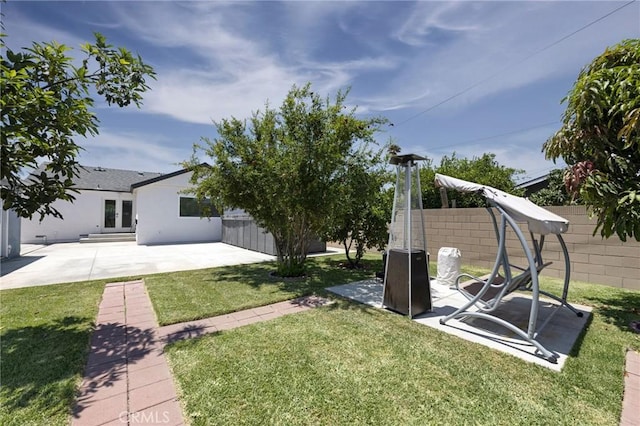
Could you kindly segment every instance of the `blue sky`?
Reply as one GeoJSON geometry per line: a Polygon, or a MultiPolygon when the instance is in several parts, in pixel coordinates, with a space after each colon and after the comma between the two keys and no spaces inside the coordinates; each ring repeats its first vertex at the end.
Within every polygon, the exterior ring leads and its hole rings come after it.
{"type": "Polygon", "coordinates": [[[135,51],[158,72],[141,109],[109,107],[98,102],[96,111],[101,121],[100,135],[80,143],[85,149],[80,158],[81,164],[147,171],[170,172],[178,169],[177,163],[190,158],[192,145],[203,136],[215,138],[214,121],[233,116],[244,119],[268,102],[277,107],[293,84],[312,83],[315,91],[326,95],[350,87],[348,103],[357,107],[359,116],[382,115],[395,124],[377,136],[382,144],[391,136],[404,152],[426,155],[438,163],[442,155],[475,156],[493,152],[500,164],[527,171],[520,180],[538,177],[556,166],[541,153],[542,143],[558,129],[565,106],[561,103],[582,68],[607,48],[626,38],[640,38],[640,3],[636,2],[610,13],[629,2],[602,1],[388,2],[324,1],[266,2],[64,1],[7,1],[2,7],[7,44],[14,50],[37,41],[59,41],[75,48],[92,39],[94,30],[103,33],[110,43],[135,51]]]}

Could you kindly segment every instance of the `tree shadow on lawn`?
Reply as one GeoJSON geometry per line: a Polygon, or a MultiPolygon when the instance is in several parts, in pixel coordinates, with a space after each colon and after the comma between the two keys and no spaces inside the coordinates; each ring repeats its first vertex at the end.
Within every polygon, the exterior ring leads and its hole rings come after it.
{"type": "Polygon", "coordinates": [[[68,408],[72,402],[76,385],[71,379],[83,370],[88,340],[91,332],[85,325],[91,322],[90,318],[66,317],[51,323],[30,327],[10,329],[3,333],[0,354],[2,361],[2,393],[3,404],[9,412],[35,404],[37,409],[46,409],[60,404],[61,397],[68,408]]]}
{"type": "Polygon", "coordinates": [[[216,282],[240,282],[255,288],[276,285],[280,290],[291,293],[295,297],[311,294],[326,294],[325,288],[375,277],[375,272],[381,268],[381,260],[362,259],[363,269],[348,269],[341,266],[345,259],[312,258],[307,260],[306,267],[306,275],[302,277],[280,277],[272,275],[276,270],[276,264],[273,262],[257,264],[234,266],[216,269],[207,281],[216,282]]]}
{"type": "Polygon", "coordinates": [[[126,362],[135,363],[150,353],[154,347],[153,329],[143,330],[118,323],[102,324],[94,330],[87,326],[93,319],[71,316],[37,326],[9,329],[3,334],[0,354],[2,361],[2,388],[1,392],[4,409],[9,412],[26,408],[34,412],[50,414],[55,411],[68,413],[77,398],[74,416],[82,411],[101,387],[113,387],[126,371],[126,362]],[[84,372],[89,381],[79,394],[76,389],[76,377],[84,372]],[[89,341],[93,350],[88,352],[89,341]]]}
{"type": "Polygon", "coordinates": [[[600,295],[585,295],[584,297],[594,308],[596,312],[606,318],[608,322],[623,331],[633,331],[630,326],[631,322],[640,320],[640,292],[622,292],[613,294],[609,297],[605,297],[600,295]]]}

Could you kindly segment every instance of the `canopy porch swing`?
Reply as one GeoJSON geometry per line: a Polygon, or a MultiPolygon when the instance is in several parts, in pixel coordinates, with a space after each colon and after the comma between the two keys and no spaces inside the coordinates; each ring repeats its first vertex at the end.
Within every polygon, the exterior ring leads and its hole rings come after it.
{"type": "Polygon", "coordinates": [[[463,273],[456,278],[454,286],[468,301],[453,312],[440,319],[442,325],[454,319],[462,320],[468,317],[485,319],[506,328],[535,347],[538,354],[552,363],[556,363],[558,355],[547,349],[537,340],[538,335],[560,309],[566,307],[581,318],[583,314],[567,302],[570,274],[570,262],[567,247],[561,234],[568,231],[569,221],[535,204],[524,198],[512,195],[491,187],[439,174],[435,174],[435,186],[459,191],[477,193],[487,200],[487,210],[492,220],[498,246],[495,262],[488,277],[477,277],[463,273]],[[542,256],[546,235],[555,235],[560,245],[564,262],[564,283],[561,297],[539,289],[539,272],[552,263],[545,263],[542,256]],[[516,290],[526,290],[531,292],[528,324],[526,330],[493,314],[507,295],[516,290]],[[523,266],[517,266],[510,262],[508,250],[507,235],[509,228],[513,231],[523,251],[527,263],[523,266]],[[557,309],[539,325],[538,317],[541,294],[557,302],[557,309]],[[517,222],[526,222],[531,240],[532,248],[517,222]],[[462,282],[471,283],[463,286],[462,282]]]}

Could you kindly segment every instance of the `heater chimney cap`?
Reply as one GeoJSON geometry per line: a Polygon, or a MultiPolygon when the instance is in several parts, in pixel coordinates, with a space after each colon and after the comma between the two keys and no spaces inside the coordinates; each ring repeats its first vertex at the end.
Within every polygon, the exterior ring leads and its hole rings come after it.
{"type": "Polygon", "coordinates": [[[414,154],[408,154],[404,155],[400,155],[392,156],[390,159],[389,163],[395,165],[401,164],[405,164],[411,161],[413,162],[418,161],[427,160],[427,158],[414,154]]]}

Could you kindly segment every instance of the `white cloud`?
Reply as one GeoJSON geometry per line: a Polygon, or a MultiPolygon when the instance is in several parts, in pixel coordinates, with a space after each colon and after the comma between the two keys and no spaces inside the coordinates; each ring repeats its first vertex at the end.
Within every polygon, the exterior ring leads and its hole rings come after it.
{"type": "MultiPolygon", "coordinates": [[[[460,108],[494,94],[518,88],[544,79],[577,74],[578,70],[608,45],[638,33],[637,20],[628,19],[639,6],[633,5],[554,47],[523,62],[528,56],[616,7],[619,3],[591,2],[588,8],[573,2],[465,2],[452,3],[430,2],[404,3],[399,7],[393,3],[319,2],[252,3],[248,2],[127,3],[117,2],[108,5],[107,17],[95,25],[112,25],[155,48],[176,53],[174,59],[155,64],[159,80],[146,96],[145,111],[168,115],[183,121],[202,123],[230,115],[247,116],[267,100],[277,105],[292,85],[312,81],[319,91],[327,92],[357,84],[350,101],[359,105],[361,111],[382,111],[429,107],[476,84],[473,89],[444,105],[444,109],[460,108]],[[339,60],[319,56],[318,49],[331,36],[349,37],[360,42],[369,37],[370,43],[339,60]],[[280,37],[274,37],[272,23],[257,16],[267,7],[277,8],[280,37]],[[358,82],[373,72],[387,72],[386,78],[379,76],[379,84],[365,85],[358,82]]],[[[31,31],[19,30],[18,34],[54,35],[66,43],[74,38],[65,32],[26,22],[31,31]]],[[[334,46],[338,52],[344,46],[334,46]]],[[[79,44],[75,38],[70,44],[79,44]]]]}
{"type": "Polygon", "coordinates": [[[143,111],[168,115],[181,121],[197,123],[208,123],[232,116],[239,118],[248,117],[253,110],[263,107],[265,100],[279,101],[292,83],[288,75],[279,69],[263,69],[261,73],[255,72],[248,78],[240,78],[218,85],[206,76],[187,71],[175,71],[170,74],[161,75],[158,82],[153,84],[153,88],[145,97],[145,106],[143,111]]]}
{"type": "MultiPolygon", "coordinates": [[[[247,118],[257,109],[263,109],[266,101],[273,107],[277,107],[294,84],[300,86],[309,81],[314,82],[313,88],[320,93],[334,93],[338,90],[347,88],[352,82],[354,74],[363,69],[386,69],[393,65],[387,61],[374,58],[364,59],[342,63],[304,63],[295,68],[288,68],[267,60],[261,63],[256,59],[250,64],[233,72],[234,77],[219,82],[215,71],[175,70],[165,74],[159,72],[157,81],[151,83],[152,90],[145,94],[145,105],[143,111],[169,115],[182,121],[206,124],[228,117],[247,118]]],[[[365,108],[360,108],[359,112],[364,112],[365,108]]]]}
{"type": "Polygon", "coordinates": [[[10,48],[16,51],[26,47],[31,47],[33,42],[48,42],[55,41],[73,48],[79,48],[81,44],[92,40],[93,37],[91,33],[87,34],[87,38],[84,39],[79,35],[48,25],[42,25],[30,19],[20,11],[13,8],[10,3],[2,7],[4,16],[2,20],[4,27],[2,32],[7,34],[5,41],[10,48]]]}
{"type": "Polygon", "coordinates": [[[176,141],[168,140],[166,136],[148,133],[120,132],[107,128],[101,128],[100,134],[95,137],[84,140],[78,143],[85,149],[79,154],[79,162],[83,165],[150,172],[171,172],[181,169],[179,163],[190,158],[191,152],[187,145],[175,144],[176,141]]]}
{"type": "Polygon", "coordinates": [[[473,16],[467,13],[461,14],[457,12],[465,9],[465,5],[461,3],[449,2],[445,3],[439,2],[418,2],[413,11],[408,18],[400,28],[392,33],[392,36],[402,42],[412,46],[418,47],[430,44],[436,44],[437,40],[431,37],[442,32],[457,33],[458,38],[463,33],[469,34],[481,30],[480,21],[476,20],[473,16]]]}
{"type": "Polygon", "coordinates": [[[429,107],[476,84],[472,90],[445,104],[445,108],[459,108],[494,94],[511,90],[539,81],[564,76],[576,76],[580,69],[607,46],[615,43],[626,37],[638,37],[638,4],[634,4],[551,48],[528,59],[524,59],[617,7],[621,3],[592,2],[587,9],[582,3],[564,2],[464,2],[452,4],[437,4],[421,2],[402,28],[392,35],[416,47],[434,44],[438,46],[413,49],[414,55],[405,57],[389,84],[379,88],[375,94],[365,99],[371,103],[371,108],[383,110],[399,105],[412,106],[416,108],[429,107]],[[425,95],[416,100],[416,93],[425,95]],[[471,23],[481,22],[482,26],[471,23]]]}
{"type": "MultiPolygon", "coordinates": [[[[196,68],[179,61],[172,64],[162,64],[157,67],[158,80],[151,84],[152,90],[146,94],[144,111],[167,115],[186,122],[205,123],[231,116],[247,117],[255,110],[263,107],[267,99],[272,106],[279,104],[293,84],[301,85],[312,80],[315,89],[322,93],[333,93],[348,86],[359,73],[374,70],[384,70],[394,67],[393,61],[387,58],[359,57],[341,62],[328,62],[300,56],[296,62],[286,61],[261,40],[252,39],[238,31],[233,19],[241,19],[246,10],[244,6],[237,8],[210,4],[190,3],[186,6],[137,8],[133,13],[128,9],[115,9],[123,26],[127,27],[145,40],[159,46],[180,47],[189,55],[199,58],[203,63],[196,68]]],[[[313,9],[321,15],[328,14],[335,5],[317,5],[313,9]]],[[[304,17],[309,12],[305,5],[297,11],[305,10],[304,17]]],[[[297,20],[302,15],[292,14],[297,20]]]]}
{"type": "MultiPolygon", "coordinates": [[[[576,2],[464,2],[404,2],[401,7],[394,3],[314,2],[257,3],[251,2],[115,2],[105,7],[104,19],[90,18],[99,27],[113,27],[160,49],[177,49],[173,61],[156,64],[160,80],[153,88],[161,93],[148,95],[147,110],[188,121],[204,122],[212,117],[246,113],[263,105],[266,99],[281,99],[292,84],[313,81],[320,90],[333,90],[350,85],[372,71],[390,71],[383,83],[369,87],[359,86],[354,101],[365,110],[390,110],[431,106],[477,83],[477,87],[445,105],[449,108],[459,108],[488,96],[561,75],[577,75],[578,70],[607,46],[629,36],[638,36],[637,15],[639,5],[635,4],[611,16],[535,57],[520,63],[524,58],[622,4],[617,2],[590,2],[588,7],[576,2]],[[346,37],[373,39],[369,52],[355,51],[340,61],[317,57],[316,47],[337,31],[346,37]],[[256,14],[268,7],[279,8],[282,37],[269,37],[272,23],[256,14]],[[188,101],[187,95],[199,92],[211,100],[188,101]],[[227,113],[219,111],[221,103],[232,106],[227,113]],[[359,28],[367,28],[366,36],[359,33],[359,28]],[[397,41],[406,47],[399,52],[397,41]]],[[[20,17],[7,21],[8,28],[17,34],[16,42],[25,43],[25,37],[57,40],[76,46],[82,41],[64,31],[31,22],[20,17]]]]}
{"type": "MultiPolygon", "coordinates": [[[[55,40],[75,47],[91,34],[87,23],[136,51],[158,71],[158,80],[151,82],[152,90],[144,94],[143,113],[161,115],[188,123],[205,123],[231,116],[246,118],[268,100],[276,108],[293,84],[313,82],[316,92],[328,94],[353,85],[348,101],[362,113],[389,112],[396,124],[392,136],[403,135],[403,151],[429,155],[427,148],[405,146],[425,135],[425,126],[446,127],[437,120],[464,123],[466,134],[484,130],[479,118],[468,115],[471,106],[485,105],[506,123],[517,106],[520,117],[527,115],[527,99],[517,99],[517,89],[553,81],[558,92],[544,92],[558,103],[581,68],[609,46],[627,37],[639,37],[637,2],[526,61],[529,56],[624,3],[600,1],[586,3],[578,2],[319,2],[86,2],[81,9],[71,2],[60,3],[65,24],[42,16],[20,15],[20,2],[10,2],[3,7],[11,46],[29,45],[32,40],[55,40]],[[435,109],[424,122],[415,119],[410,126],[398,126],[404,120],[477,83],[476,87],[435,109]],[[512,97],[515,108],[490,103],[497,94],[512,97]]],[[[125,132],[103,129],[96,141],[88,141],[83,158],[107,161],[117,165],[126,158],[133,168],[174,169],[174,163],[190,156],[189,148],[165,148],[172,142],[160,139],[151,128],[125,132]]],[[[551,163],[545,161],[539,147],[551,133],[539,133],[455,147],[456,151],[469,157],[487,151],[496,153],[500,162],[511,167],[535,170],[551,163]]],[[[547,118],[537,110],[536,122],[559,118],[557,111],[547,118]]],[[[31,3],[25,10],[48,9],[47,3],[31,3]]],[[[457,133],[458,128],[439,128],[435,134],[457,133]]],[[[140,115],[139,126],[145,126],[145,116],[140,115]]]]}

